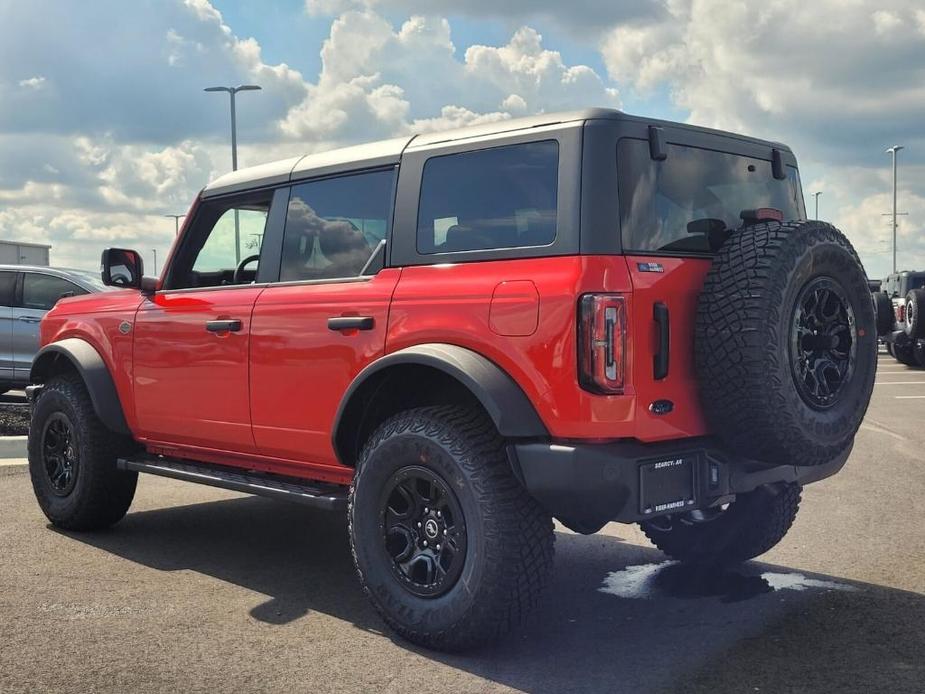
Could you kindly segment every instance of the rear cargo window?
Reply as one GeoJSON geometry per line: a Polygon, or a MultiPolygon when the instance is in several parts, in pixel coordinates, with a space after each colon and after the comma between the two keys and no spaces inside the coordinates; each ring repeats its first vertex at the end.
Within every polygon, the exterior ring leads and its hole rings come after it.
{"type": "Polygon", "coordinates": [[[544,246],[555,241],[557,229],[558,145],[557,141],[542,141],[430,158],[424,166],[418,222],[417,251],[425,254],[490,249],[544,246]]]}
{"type": "Polygon", "coordinates": [[[731,230],[741,225],[740,213],[744,210],[769,207],[779,209],[786,220],[805,218],[797,169],[786,167],[787,179],[781,180],[773,178],[771,161],[681,145],[667,145],[667,159],[659,161],[652,160],[647,140],[625,139],[619,142],[617,157],[621,225],[623,245],[626,252],[709,253],[711,248],[706,234],[689,231],[688,225],[696,220],[719,219],[731,230]]]}

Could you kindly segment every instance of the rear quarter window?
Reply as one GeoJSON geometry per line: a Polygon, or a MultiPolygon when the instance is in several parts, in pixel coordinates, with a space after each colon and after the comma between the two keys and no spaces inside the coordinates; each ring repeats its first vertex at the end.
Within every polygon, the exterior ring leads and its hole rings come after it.
{"type": "Polygon", "coordinates": [[[417,251],[426,254],[493,249],[545,246],[554,242],[557,234],[558,192],[558,142],[550,140],[434,157],[427,161],[423,171],[417,229],[417,251]]]}

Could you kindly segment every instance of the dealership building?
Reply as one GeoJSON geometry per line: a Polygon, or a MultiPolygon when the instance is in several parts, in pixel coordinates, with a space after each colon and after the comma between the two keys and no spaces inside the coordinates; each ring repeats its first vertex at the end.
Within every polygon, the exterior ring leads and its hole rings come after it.
{"type": "Polygon", "coordinates": [[[15,241],[6,241],[0,240],[0,264],[17,265],[49,266],[49,259],[50,245],[15,241]]]}

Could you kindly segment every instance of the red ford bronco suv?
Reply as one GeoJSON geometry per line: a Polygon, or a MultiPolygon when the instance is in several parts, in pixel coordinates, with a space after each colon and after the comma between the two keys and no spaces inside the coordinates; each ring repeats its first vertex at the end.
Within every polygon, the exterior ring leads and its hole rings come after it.
{"type": "Polygon", "coordinates": [[[355,567],[371,602],[389,625],[409,640],[436,649],[463,649],[503,633],[536,602],[552,566],[554,517],[578,533],[594,533],[607,522],[639,523],[657,547],[681,562],[739,562],[761,554],[782,540],[797,512],[802,485],[833,475],[844,465],[871,395],[877,347],[874,311],[864,271],[847,238],[829,224],[806,220],[796,160],[782,144],[602,110],[585,110],[403,138],[259,166],[220,177],[198,195],[159,279],[144,278],[139,254],[118,248],[103,252],[103,280],[126,290],[63,300],[41,322],[43,347],[33,363],[33,417],[29,443],[31,474],[39,504],[54,525],[78,531],[113,525],[128,511],[139,471],[347,512],[355,567]]]}

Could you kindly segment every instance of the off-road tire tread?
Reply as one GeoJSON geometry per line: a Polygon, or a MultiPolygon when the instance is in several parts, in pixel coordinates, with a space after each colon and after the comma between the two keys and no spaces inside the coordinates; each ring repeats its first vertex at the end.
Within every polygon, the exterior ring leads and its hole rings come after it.
{"type": "Polygon", "coordinates": [[[551,516],[526,492],[514,476],[505,452],[504,442],[490,420],[477,409],[448,405],[417,408],[401,412],[380,425],[364,445],[350,492],[348,505],[349,533],[354,565],[365,592],[384,621],[400,635],[412,642],[434,650],[460,651],[495,640],[519,624],[539,601],[548,583],[554,557],[554,534],[551,516]],[[485,592],[476,603],[466,622],[446,631],[426,633],[407,628],[385,611],[368,588],[358,561],[353,532],[354,492],[370,454],[386,439],[409,432],[430,437],[451,453],[459,465],[465,469],[488,530],[485,537],[486,553],[499,552],[508,557],[508,561],[487,562],[485,592]]]}
{"type": "Polygon", "coordinates": [[[647,523],[640,524],[643,532],[656,547],[673,559],[686,563],[732,564],[744,562],[765,553],[779,543],[790,529],[799,509],[802,487],[794,483],[775,488],[761,488],[739,497],[717,520],[691,525],[683,525],[675,521],[670,531],[664,532],[647,523]]]}
{"type": "MultiPolygon", "coordinates": [[[[704,412],[710,425],[735,453],[773,465],[785,464],[820,465],[833,460],[851,444],[853,437],[848,435],[837,445],[827,445],[806,437],[793,420],[781,416],[789,407],[779,391],[782,385],[775,375],[782,360],[788,360],[788,354],[777,349],[780,312],[791,308],[769,298],[786,296],[789,267],[793,267],[805,251],[817,243],[838,244],[854,257],[869,294],[858,254],[844,235],[826,222],[757,223],[736,231],[719,249],[707,274],[697,307],[695,329],[695,361],[704,412]]],[[[865,402],[862,411],[855,413],[855,422],[858,427],[868,406],[865,402]]]]}
{"type": "Polygon", "coordinates": [[[34,411],[40,407],[42,401],[52,393],[59,393],[73,405],[72,424],[80,430],[79,475],[83,478],[74,492],[79,490],[81,495],[76,505],[67,516],[58,516],[49,508],[39,492],[42,483],[39,477],[44,475],[40,460],[41,432],[30,426],[29,447],[30,473],[39,503],[46,515],[53,524],[64,529],[79,531],[96,530],[109,527],[124,517],[133,499],[137,482],[137,472],[121,471],[116,468],[116,459],[136,447],[130,438],[113,432],[105,426],[96,414],[88,392],[81,378],[75,374],[63,374],[50,380],[41,391],[34,405],[34,411]]]}

